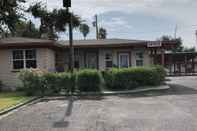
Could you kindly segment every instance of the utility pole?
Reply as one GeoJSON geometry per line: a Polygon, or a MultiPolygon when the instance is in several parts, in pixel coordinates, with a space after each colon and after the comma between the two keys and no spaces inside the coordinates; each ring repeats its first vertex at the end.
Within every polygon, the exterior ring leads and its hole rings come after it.
{"type": "Polygon", "coordinates": [[[196,45],[197,43],[197,29],[195,33],[196,39],[196,45]]]}
{"type": "Polygon", "coordinates": [[[46,10],[48,10],[48,0],[46,0],[46,10]]]}
{"type": "Polygon", "coordinates": [[[72,19],[72,14],[69,10],[69,7],[71,7],[71,0],[63,0],[63,6],[66,7],[67,10],[70,16],[68,17],[70,17],[69,24],[69,47],[70,51],[69,60],[69,69],[71,72],[72,73],[73,73],[74,67],[74,54],[73,39],[73,19],[72,21],[73,17],[72,19]]]}
{"type": "Polygon", "coordinates": [[[96,13],[95,17],[95,21],[93,21],[93,26],[96,27],[96,38],[98,41],[99,37],[98,24],[98,17],[96,13]]]}
{"type": "Polygon", "coordinates": [[[178,28],[177,23],[174,31],[174,37],[176,40],[177,36],[177,32],[178,28]]]}

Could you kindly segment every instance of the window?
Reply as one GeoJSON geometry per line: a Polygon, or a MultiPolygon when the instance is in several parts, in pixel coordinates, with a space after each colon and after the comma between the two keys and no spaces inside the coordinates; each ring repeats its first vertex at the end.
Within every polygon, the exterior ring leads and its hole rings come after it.
{"type": "Polygon", "coordinates": [[[119,56],[119,67],[128,68],[129,66],[129,53],[120,53],[119,56]]]}
{"type": "Polygon", "coordinates": [[[36,64],[36,51],[34,50],[25,50],[25,57],[26,61],[25,62],[26,68],[36,68],[37,67],[36,64]]]}
{"type": "Polygon", "coordinates": [[[143,66],[144,64],[144,56],[143,52],[137,52],[136,55],[136,66],[143,66]]]}
{"type": "Polygon", "coordinates": [[[89,68],[94,69],[98,68],[98,54],[95,52],[90,52],[86,53],[86,67],[89,68]]]}
{"type": "Polygon", "coordinates": [[[105,60],[106,68],[112,68],[113,64],[112,59],[112,54],[111,53],[107,53],[105,56],[105,60]]]}
{"type": "Polygon", "coordinates": [[[75,60],[74,64],[74,68],[79,69],[80,65],[79,67],[79,61],[75,60]]]}
{"type": "Polygon", "coordinates": [[[13,50],[12,54],[13,58],[12,56],[13,60],[13,69],[20,69],[31,68],[35,68],[37,67],[36,58],[36,51],[32,49],[31,50],[29,49],[25,50],[13,50]]]}

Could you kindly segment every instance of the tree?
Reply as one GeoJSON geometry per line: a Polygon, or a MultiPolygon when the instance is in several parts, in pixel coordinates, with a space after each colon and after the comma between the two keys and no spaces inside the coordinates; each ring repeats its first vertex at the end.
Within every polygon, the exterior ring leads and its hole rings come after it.
{"type": "Polygon", "coordinates": [[[166,42],[175,41],[177,45],[175,48],[171,49],[172,52],[182,52],[184,47],[183,46],[182,39],[180,38],[176,38],[176,39],[170,36],[165,35],[160,38],[160,40],[164,42],[166,42]]]}
{"type": "Polygon", "coordinates": [[[79,29],[82,34],[83,34],[84,38],[84,40],[85,40],[90,30],[88,25],[86,24],[81,24],[79,29]]]}
{"type": "Polygon", "coordinates": [[[22,17],[23,19],[23,11],[20,5],[21,3],[25,3],[25,0],[1,0],[0,3],[0,31],[1,35],[5,33],[5,34],[8,33],[12,33],[14,36],[15,29],[15,25],[22,17]]]}
{"type": "Polygon", "coordinates": [[[194,47],[189,48],[185,47],[183,51],[186,52],[196,52],[196,48],[194,47]]]}
{"type": "Polygon", "coordinates": [[[184,47],[183,44],[182,39],[180,38],[176,38],[176,39],[170,36],[165,36],[167,35],[163,36],[160,38],[160,40],[165,42],[166,41],[175,41],[177,45],[175,48],[171,49],[172,52],[195,52],[195,47],[189,48],[184,47]]]}
{"type": "Polygon", "coordinates": [[[41,23],[40,27],[40,31],[42,35],[43,33],[47,34],[47,38],[53,39],[57,39],[58,38],[57,33],[60,32],[64,32],[66,31],[66,27],[68,24],[70,20],[70,15],[72,16],[73,26],[73,28],[75,28],[79,26],[81,22],[80,17],[76,16],[78,15],[71,14],[65,9],[54,9],[52,12],[48,11],[43,7],[41,2],[39,2],[32,6],[30,6],[30,8],[26,11],[31,12],[31,14],[36,18],[40,18],[41,23]]]}
{"type": "Polygon", "coordinates": [[[106,39],[107,37],[107,33],[106,29],[102,28],[100,28],[99,31],[99,39],[106,39]]]}
{"type": "Polygon", "coordinates": [[[17,22],[15,26],[16,30],[15,36],[21,37],[36,38],[40,38],[40,32],[38,28],[36,28],[34,24],[30,21],[26,22],[24,21],[20,21],[18,22],[17,22]]]}

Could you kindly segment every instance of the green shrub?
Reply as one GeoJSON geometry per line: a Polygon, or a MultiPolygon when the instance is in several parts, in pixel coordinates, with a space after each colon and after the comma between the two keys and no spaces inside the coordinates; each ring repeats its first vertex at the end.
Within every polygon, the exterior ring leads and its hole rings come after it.
{"type": "Polygon", "coordinates": [[[60,94],[61,91],[70,92],[74,92],[75,90],[75,86],[76,76],[75,74],[67,73],[52,73],[41,71],[36,69],[32,70],[32,69],[30,70],[24,70],[20,72],[19,77],[23,84],[23,86],[21,89],[26,92],[27,95],[56,95],[60,94]]]}
{"type": "Polygon", "coordinates": [[[102,72],[106,87],[111,90],[124,90],[133,89],[139,86],[155,86],[161,84],[165,79],[165,71],[163,67],[159,66],[154,66],[152,67],[137,67],[135,68],[113,69],[109,71],[104,71],[103,74],[102,72]]]}
{"type": "Polygon", "coordinates": [[[122,90],[133,89],[137,87],[138,85],[138,83],[133,79],[135,79],[134,76],[135,78],[134,73],[135,71],[133,69],[129,68],[126,68],[122,69],[114,69],[112,70],[113,80],[113,90],[117,90],[122,89],[122,90]]]}
{"type": "Polygon", "coordinates": [[[55,94],[56,95],[60,93],[61,91],[68,92],[73,92],[77,91],[84,92],[97,92],[101,91],[101,87],[104,79],[105,86],[109,89],[112,90],[126,90],[133,89],[139,86],[153,86],[161,84],[165,79],[166,74],[164,68],[160,66],[154,66],[150,67],[140,67],[134,68],[114,69],[106,71],[103,71],[101,76],[100,71],[88,69],[86,70],[81,70],[77,72],[72,74],[67,72],[61,73],[50,73],[36,69],[26,70],[20,72],[19,77],[23,84],[23,89],[27,94],[28,95],[51,95],[55,94]]]}
{"type": "Polygon", "coordinates": [[[44,72],[40,70],[36,69],[28,69],[30,70],[25,70],[21,71],[19,75],[19,79],[22,81],[23,85],[23,89],[26,93],[28,95],[44,95],[46,90],[45,79],[44,81],[43,76],[44,72]]]}
{"type": "Polygon", "coordinates": [[[88,70],[82,70],[77,73],[77,86],[79,91],[82,92],[97,92],[101,91],[101,88],[102,80],[100,72],[96,70],[86,69],[88,70]]]}
{"type": "Polygon", "coordinates": [[[111,89],[113,89],[114,85],[113,82],[114,84],[114,77],[113,79],[114,74],[113,76],[113,71],[111,70],[105,70],[107,71],[102,71],[102,75],[104,80],[105,87],[111,89]]]}
{"type": "Polygon", "coordinates": [[[46,91],[48,95],[51,94],[57,94],[61,91],[61,87],[58,85],[56,84],[59,84],[60,81],[59,76],[57,73],[47,73],[43,75],[43,77],[47,90],[48,91],[46,91]]]}
{"type": "Polygon", "coordinates": [[[1,80],[0,83],[0,93],[2,91],[3,85],[1,80]]]}
{"type": "Polygon", "coordinates": [[[167,74],[167,72],[166,72],[164,67],[159,65],[154,66],[152,67],[155,68],[155,69],[159,75],[159,77],[158,81],[163,82],[165,81],[165,78],[167,74]]]}
{"type": "Polygon", "coordinates": [[[65,72],[66,73],[60,73],[58,74],[58,78],[57,85],[62,89],[64,89],[64,91],[69,92],[74,92],[75,90],[75,83],[76,79],[75,81],[76,77],[75,79],[75,74],[73,74],[65,72]]]}

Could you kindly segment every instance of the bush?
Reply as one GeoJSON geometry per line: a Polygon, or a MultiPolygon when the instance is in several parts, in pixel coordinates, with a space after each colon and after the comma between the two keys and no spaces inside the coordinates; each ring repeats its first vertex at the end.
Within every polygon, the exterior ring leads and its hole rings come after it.
{"type": "Polygon", "coordinates": [[[103,77],[105,81],[105,84],[108,89],[115,90],[124,90],[133,89],[139,86],[155,86],[161,84],[165,79],[165,71],[163,67],[159,66],[155,66],[151,67],[139,67],[133,68],[117,69],[113,69],[109,71],[104,71],[103,73],[103,77]]]}
{"type": "Polygon", "coordinates": [[[165,78],[167,74],[167,72],[166,72],[164,67],[159,65],[155,65],[157,66],[153,66],[159,75],[158,79],[159,77],[158,81],[163,82],[165,81],[165,78]]]}
{"type": "Polygon", "coordinates": [[[153,86],[161,84],[165,79],[166,74],[164,68],[160,66],[155,66],[151,67],[143,67],[131,68],[119,69],[115,68],[111,70],[105,71],[102,72],[101,76],[100,71],[88,69],[79,71],[76,73],[72,74],[67,72],[61,73],[50,73],[36,69],[28,70],[21,71],[19,77],[23,84],[23,89],[27,94],[28,95],[51,95],[55,94],[56,95],[60,93],[61,91],[70,92],[75,92],[77,86],[77,90],[81,92],[97,92],[101,91],[101,87],[104,79],[104,82],[107,88],[111,90],[126,90],[133,89],[139,86],[153,86]]]}
{"type": "Polygon", "coordinates": [[[60,79],[58,78],[60,78],[58,74],[56,73],[47,73],[43,75],[43,78],[47,89],[47,93],[48,95],[51,94],[56,94],[60,92],[61,91],[61,87],[58,85],[56,84],[60,82],[60,79]]]}
{"type": "Polygon", "coordinates": [[[77,73],[77,86],[79,91],[82,92],[97,92],[101,91],[101,88],[102,80],[100,72],[96,70],[86,69],[88,70],[82,70],[77,73]]]}
{"type": "Polygon", "coordinates": [[[43,74],[46,72],[36,69],[28,69],[30,70],[25,70],[21,71],[19,75],[19,79],[22,81],[23,85],[23,89],[26,93],[28,95],[44,95],[46,90],[45,80],[43,78],[43,74]]]}
{"type": "Polygon", "coordinates": [[[103,73],[103,77],[105,81],[106,86],[108,89],[115,90],[121,90],[132,89],[138,86],[136,82],[134,80],[133,82],[134,76],[132,72],[131,71],[133,70],[129,69],[119,69],[115,68],[109,71],[107,71],[103,73]]]}
{"type": "Polygon", "coordinates": [[[1,80],[0,83],[0,93],[2,91],[3,85],[1,80]]]}
{"type": "Polygon", "coordinates": [[[75,74],[71,75],[71,73],[51,73],[43,71],[37,69],[33,69],[29,70],[24,70],[20,72],[19,77],[23,84],[23,87],[19,89],[25,91],[27,95],[42,95],[40,96],[47,95],[55,95],[59,94],[62,90],[66,92],[74,92],[75,90],[75,86],[76,76],[75,74]]]}
{"type": "Polygon", "coordinates": [[[74,73],[73,75],[70,73],[66,73],[67,72],[63,73],[48,73],[43,76],[45,80],[49,94],[57,94],[61,92],[63,89],[66,92],[74,92],[75,90],[75,77],[74,73]]]}
{"type": "Polygon", "coordinates": [[[104,85],[105,83],[106,88],[112,89],[114,86],[114,80],[113,75],[114,77],[113,72],[112,70],[108,70],[106,71],[102,71],[102,75],[104,80],[104,85]]]}

